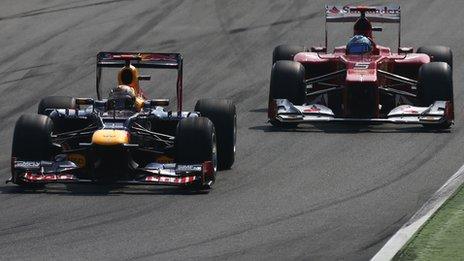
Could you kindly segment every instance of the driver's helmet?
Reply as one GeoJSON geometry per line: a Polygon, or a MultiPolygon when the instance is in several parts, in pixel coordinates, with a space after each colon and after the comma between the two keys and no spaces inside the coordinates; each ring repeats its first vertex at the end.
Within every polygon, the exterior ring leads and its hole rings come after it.
{"type": "Polygon", "coordinates": [[[117,87],[111,90],[108,99],[108,105],[110,109],[119,110],[133,110],[137,109],[135,107],[136,97],[134,89],[129,86],[125,85],[118,85],[117,87]]]}
{"type": "Polygon", "coordinates": [[[371,41],[368,37],[361,35],[354,35],[350,40],[347,45],[346,50],[347,54],[359,55],[362,54],[370,53],[373,49],[373,45],[371,41]]]}

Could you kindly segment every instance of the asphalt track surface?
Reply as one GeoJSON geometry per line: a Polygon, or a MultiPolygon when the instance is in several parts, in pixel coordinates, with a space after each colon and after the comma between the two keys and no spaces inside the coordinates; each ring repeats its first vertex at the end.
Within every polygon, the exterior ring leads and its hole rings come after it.
{"type": "MultiPolygon", "coordinates": [[[[457,123],[450,132],[436,133],[416,128],[387,125],[368,128],[330,126],[301,128],[295,131],[280,131],[270,128],[266,121],[266,105],[273,47],[282,43],[323,44],[323,1],[255,1],[101,0],[97,1],[39,0],[22,1],[2,0],[0,4],[0,123],[0,178],[5,181],[9,176],[9,160],[14,123],[21,113],[35,113],[39,98],[50,95],[95,96],[95,55],[99,50],[183,52],[185,60],[185,108],[191,108],[199,97],[225,97],[234,99],[238,107],[238,131],[237,158],[232,170],[220,173],[213,191],[208,194],[193,195],[177,189],[146,187],[109,188],[94,186],[51,186],[36,192],[23,192],[13,185],[0,185],[0,259],[49,260],[124,260],[128,259],[145,260],[251,260],[278,259],[333,260],[337,259],[366,260],[373,256],[393,233],[463,164],[463,152],[462,53],[464,1],[402,1],[403,27],[403,43],[413,46],[441,44],[454,49],[454,74],[457,123]]],[[[174,95],[174,78],[159,76],[148,93],[161,98],[174,95]]],[[[393,37],[387,44],[396,44],[393,37]]],[[[343,33],[340,29],[334,28],[335,33],[343,33]]]]}

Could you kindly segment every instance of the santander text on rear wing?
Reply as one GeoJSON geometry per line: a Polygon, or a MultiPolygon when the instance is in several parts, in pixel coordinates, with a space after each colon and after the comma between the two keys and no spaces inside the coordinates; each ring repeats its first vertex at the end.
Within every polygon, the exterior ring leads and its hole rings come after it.
{"type": "Polygon", "coordinates": [[[401,19],[401,15],[400,6],[397,4],[387,4],[389,5],[375,6],[361,6],[347,5],[343,6],[333,5],[326,5],[326,22],[355,22],[360,16],[359,9],[367,9],[366,13],[366,17],[372,22],[389,23],[400,23],[401,19]]]}
{"type": "Polygon", "coordinates": [[[401,12],[399,4],[386,4],[388,5],[374,6],[365,6],[347,5],[343,6],[339,5],[326,5],[325,18],[326,16],[325,31],[325,44],[326,50],[328,45],[328,32],[327,23],[333,23],[356,22],[359,18],[361,16],[361,12],[365,13],[365,16],[369,21],[379,23],[391,23],[398,24],[398,49],[401,45],[401,12]]]}

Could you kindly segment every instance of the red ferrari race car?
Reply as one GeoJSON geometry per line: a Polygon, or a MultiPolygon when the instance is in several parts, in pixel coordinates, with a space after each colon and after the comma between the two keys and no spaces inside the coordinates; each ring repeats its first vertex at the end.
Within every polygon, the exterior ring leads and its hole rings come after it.
{"type": "Polygon", "coordinates": [[[387,23],[400,26],[401,14],[399,5],[387,5],[385,6],[326,6],[326,42],[324,47],[313,47],[308,51],[304,46],[283,45],[277,46],[273,53],[273,63],[270,84],[268,117],[272,125],[283,127],[295,127],[301,123],[332,122],[359,122],[368,124],[381,123],[408,124],[417,124],[439,129],[449,128],[454,122],[453,100],[452,53],[449,47],[437,46],[419,47],[415,53],[412,47],[401,47],[401,33],[399,28],[398,41],[398,49],[396,53],[376,42],[372,33],[382,31],[382,27],[374,27],[371,23],[387,23]],[[354,34],[347,45],[335,47],[332,53],[327,52],[327,23],[354,22],[354,34]]]}
{"type": "MultiPolygon", "coordinates": [[[[182,186],[196,190],[209,190],[215,180],[216,171],[230,168],[234,162],[236,134],[236,107],[230,99],[204,99],[197,101],[194,111],[183,111],[182,100],[182,85],[183,59],[179,53],[158,53],[102,52],[97,55],[97,99],[56,96],[43,98],[39,104],[38,114],[22,115],[16,123],[13,139],[11,165],[12,176],[10,181],[23,187],[35,187],[50,183],[78,183],[89,182],[143,185],[167,185],[182,186]],[[140,74],[140,69],[173,69],[177,71],[177,109],[169,110],[169,99],[147,99],[140,85],[141,80],[149,81],[152,77],[140,74]],[[104,91],[102,80],[102,68],[114,68],[118,71],[116,84],[112,84],[108,91],[104,91]]],[[[112,75],[112,83],[116,78],[112,75]]]]}

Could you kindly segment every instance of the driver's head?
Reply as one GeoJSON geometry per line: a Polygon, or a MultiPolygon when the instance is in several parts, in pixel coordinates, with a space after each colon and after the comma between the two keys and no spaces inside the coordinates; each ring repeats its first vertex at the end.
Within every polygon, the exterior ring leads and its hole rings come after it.
{"type": "Polygon", "coordinates": [[[373,49],[373,45],[370,39],[362,35],[354,35],[349,41],[347,45],[346,50],[347,54],[357,55],[366,54],[370,53],[373,49]]]}
{"type": "Polygon", "coordinates": [[[134,110],[136,109],[135,104],[136,100],[136,96],[135,92],[133,88],[127,85],[118,85],[117,87],[111,90],[109,96],[108,100],[108,104],[110,109],[121,110],[134,110]]]}

